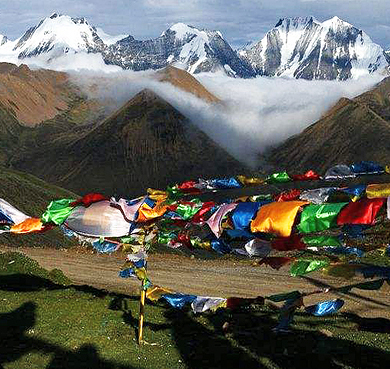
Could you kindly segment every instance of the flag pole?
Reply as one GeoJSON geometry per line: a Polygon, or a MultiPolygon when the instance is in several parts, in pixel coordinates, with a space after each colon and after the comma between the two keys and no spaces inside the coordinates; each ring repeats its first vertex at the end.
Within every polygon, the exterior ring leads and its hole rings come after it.
{"type": "Polygon", "coordinates": [[[142,282],[140,298],[140,302],[139,319],[138,339],[138,343],[140,346],[143,342],[143,324],[144,320],[145,300],[146,294],[145,283],[146,279],[143,279],[142,282]]]}

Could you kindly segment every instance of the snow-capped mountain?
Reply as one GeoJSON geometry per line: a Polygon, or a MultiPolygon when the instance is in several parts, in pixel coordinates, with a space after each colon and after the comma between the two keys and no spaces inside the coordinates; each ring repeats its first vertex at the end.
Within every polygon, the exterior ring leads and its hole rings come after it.
{"type": "Polygon", "coordinates": [[[254,77],[254,71],[247,61],[241,60],[237,54],[223,38],[220,32],[214,31],[202,30],[180,23],[175,24],[167,30],[159,37],[150,40],[140,41],[129,35],[109,36],[102,29],[91,26],[85,18],[73,18],[55,13],[49,17],[44,19],[36,26],[31,28],[21,37],[14,41],[6,43],[4,47],[0,46],[0,61],[2,56],[7,55],[7,62],[12,55],[20,59],[38,57],[49,62],[53,59],[67,54],[84,52],[101,54],[105,63],[119,66],[125,69],[142,70],[163,68],[170,64],[178,65],[182,68],[192,73],[221,70],[232,76],[247,77],[254,77]]]}
{"type": "MultiPolygon", "coordinates": [[[[159,37],[148,40],[137,40],[131,35],[110,36],[101,29],[90,25],[85,18],[73,18],[55,13],[51,16],[44,19],[36,26],[31,28],[21,37],[12,42],[0,34],[0,61],[7,61],[15,63],[17,59],[29,64],[29,58],[39,57],[39,62],[47,65],[67,54],[90,53],[97,55],[104,69],[106,64],[134,70],[159,69],[171,64],[186,70],[191,73],[223,71],[230,76],[247,78],[259,75],[312,79],[337,79],[342,80],[376,72],[381,72],[389,66],[390,57],[362,31],[336,17],[321,23],[312,17],[281,19],[272,30],[267,33],[263,39],[237,52],[232,49],[220,32],[200,29],[181,23],[175,24],[165,31],[159,37]]],[[[61,65],[64,70],[69,61],[61,59],[61,65]]]]}
{"type": "Polygon", "coordinates": [[[334,17],[321,23],[311,16],[304,18],[289,18],[281,19],[272,30],[267,33],[262,40],[253,46],[239,52],[241,57],[249,61],[257,74],[271,76],[282,76],[309,79],[333,79],[344,80],[350,78],[356,78],[370,73],[383,71],[388,65],[382,48],[373,42],[365,32],[338,18],[334,17]]]}
{"type": "Polygon", "coordinates": [[[90,52],[97,52],[105,47],[105,45],[99,36],[96,29],[88,24],[85,18],[72,18],[68,16],[60,15],[55,13],[49,17],[43,20],[36,26],[31,28],[20,38],[15,41],[13,47],[13,52],[17,53],[19,59],[36,56],[43,54],[47,55],[48,59],[60,56],[65,53],[90,52]]]}
{"type": "Polygon", "coordinates": [[[223,70],[228,74],[233,76],[246,77],[254,76],[253,70],[247,62],[240,59],[237,54],[223,38],[220,32],[216,31],[202,30],[181,23],[177,23],[162,33],[160,37],[154,39],[142,41],[137,40],[130,36],[119,41],[104,50],[103,56],[106,63],[119,65],[123,68],[136,70],[155,69],[162,68],[170,64],[179,66],[191,73],[207,72],[212,71],[223,70]]]}

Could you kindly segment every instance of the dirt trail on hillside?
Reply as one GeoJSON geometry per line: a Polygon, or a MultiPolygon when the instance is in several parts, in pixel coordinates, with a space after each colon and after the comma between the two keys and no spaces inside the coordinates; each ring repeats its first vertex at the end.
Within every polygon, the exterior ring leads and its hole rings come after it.
{"type": "MultiPolygon", "coordinates": [[[[263,296],[295,290],[306,292],[317,290],[319,286],[334,287],[358,283],[363,279],[357,278],[350,280],[331,278],[319,273],[312,273],[306,278],[294,278],[289,275],[289,268],[283,268],[277,271],[265,266],[253,266],[248,263],[223,260],[205,260],[193,259],[184,256],[161,254],[151,254],[148,260],[148,270],[151,281],[155,284],[169,288],[179,292],[200,295],[227,297],[231,296],[242,297],[248,297],[263,296]]],[[[0,247],[0,251],[19,251],[38,261],[41,266],[47,269],[59,268],[76,284],[85,284],[115,292],[119,292],[133,295],[138,293],[140,283],[133,279],[123,279],[118,277],[118,272],[123,263],[124,255],[103,255],[92,253],[80,252],[76,249],[68,250],[33,248],[12,248],[0,247]]],[[[348,294],[336,294],[330,293],[315,295],[305,298],[306,305],[339,297],[345,300],[343,311],[349,311],[367,317],[385,317],[390,318],[390,287],[386,282],[379,291],[366,291],[354,289],[348,294]]]]}

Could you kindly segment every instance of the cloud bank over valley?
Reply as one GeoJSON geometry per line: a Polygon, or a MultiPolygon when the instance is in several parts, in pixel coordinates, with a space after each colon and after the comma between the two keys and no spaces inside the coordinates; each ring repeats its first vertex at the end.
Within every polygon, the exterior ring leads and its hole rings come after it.
{"type": "Polygon", "coordinates": [[[154,71],[139,72],[118,70],[108,73],[100,71],[71,71],[72,81],[80,86],[89,97],[101,99],[113,109],[118,108],[137,93],[145,88],[151,89],[167,101],[188,118],[216,142],[239,160],[251,166],[256,166],[259,155],[271,146],[279,144],[291,136],[299,133],[317,120],[342,97],[352,98],[368,90],[382,79],[378,76],[346,81],[314,81],[260,77],[252,79],[236,79],[228,77],[221,73],[202,73],[195,77],[212,93],[223,101],[220,103],[210,104],[169,84],[156,81],[153,77],[154,71]]]}

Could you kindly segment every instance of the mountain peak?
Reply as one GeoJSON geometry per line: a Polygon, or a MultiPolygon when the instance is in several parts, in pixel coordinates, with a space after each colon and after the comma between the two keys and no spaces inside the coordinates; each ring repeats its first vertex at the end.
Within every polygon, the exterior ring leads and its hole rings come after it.
{"type": "Polygon", "coordinates": [[[220,100],[215,96],[208,91],[197,79],[187,72],[170,65],[160,70],[156,74],[156,78],[161,82],[167,82],[179,88],[184,91],[191,93],[199,98],[209,102],[219,102],[220,100]]]}
{"type": "Polygon", "coordinates": [[[176,39],[183,40],[190,35],[205,36],[207,37],[205,32],[200,30],[193,26],[188,25],[184,23],[174,23],[168,30],[163,33],[163,36],[167,32],[174,32],[175,34],[176,39]]]}
{"type": "Polygon", "coordinates": [[[275,28],[282,26],[293,26],[295,27],[308,25],[306,24],[313,22],[319,23],[318,22],[313,16],[308,16],[306,17],[292,17],[280,18],[278,22],[276,23],[275,28]]]}
{"type": "Polygon", "coordinates": [[[102,42],[96,32],[95,28],[89,25],[85,18],[72,18],[66,15],[60,15],[54,12],[51,16],[41,20],[37,26],[29,29],[18,41],[13,50],[18,53],[19,58],[35,56],[44,52],[49,53],[51,58],[70,52],[88,51],[91,46],[102,42]]]}
{"type": "Polygon", "coordinates": [[[256,72],[261,75],[291,77],[309,79],[345,80],[351,78],[356,78],[376,72],[382,73],[388,65],[382,48],[373,42],[364,32],[335,16],[327,21],[319,22],[313,17],[300,17],[280,19],[274,28],[266,34],[264,38],[248,49],[241,51],[240,55],[248,60],[256,72]]]}
{"type": "Polygon", "coordinates": [[[330,19],[323,22],[322,21],[322,26],[328,28],[336,29],[342,27],[348,27],[346,28],[352,27],[357,28],[355,27],[349,23],[341,19],[337,16],[335,16],[331,18],[330,19]]]}

